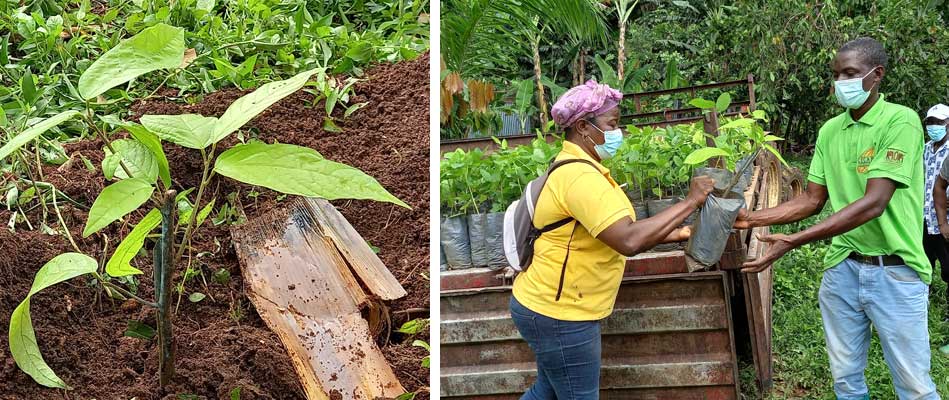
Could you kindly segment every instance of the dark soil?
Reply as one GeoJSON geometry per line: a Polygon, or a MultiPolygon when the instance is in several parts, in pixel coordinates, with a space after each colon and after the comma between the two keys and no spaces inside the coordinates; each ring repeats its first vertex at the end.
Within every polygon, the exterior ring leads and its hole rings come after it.
{"type": "MultiPolygon", "coordinates": [[[[74,390],[67,392],[43,388],[18,369],[9,353],[6,330],[11,312],[28,292],[35,273],[48,259],[73,249],[65,237],[28,229],[25,223],[17,224],[16,233],[0,227],[0,368],[0,399],[177,399],[181,395],[194,395],[201,399],[230,399],[229,392],[240,386],[242,399],[305,399],[291,363],[278,337],[267,328],[244,293],[239,264],[231,243],[227,225],[214,226],[209,219],[197,233],[193,251],[193,265],[201,269],[207,284],[199,277],[188,282],[174,323],[177,348],[177,374],[172,384],[162,390],[157,383],[157,342],[123,337],[129,319],[154,326],[154,313],[133,303],[111,300],[87,278],[78,278],[46,290],[32,298],[33,323],[45,360],[74,390]],[[226,284],[215,283],[211,275],[222,268],[231,274],[226,284]],[[191,303],[186,297],[194,291],[209,295],[200,303],[191,303]]],[[[342,134],[322,130],[323,104],[310,108],[312,95],[301,91],[279,102],[249,123],[243,131],[246,137],[312,147],[328,159],[352,165],[375,177],[386,189],[413,207],[409,210],[386,203],[363,201],[339,201],[333,202],[367,241],[380,249],[379,256],[409,293],[405,298],[387,303],[393,324],[376,338],[403,386],[409,391],[428,390],[430,371],[419,364],[428,351],[411,345],[414,339],[429,341],[428,330],[413,339],[393,331],[411,318],[427,318],[429,305],[429,54],[425,54],[414,61],[374,67],[367,72],[368,80],[358,83],[353,101],[370,104],[341,123],[342,134]]],[[[87,208],[107,183],[98,169],[103,156],[99,139],[65,145],[72,161],[60,166],[45,166],[44,179],[87,208]],[[95,172],[85,168],[80,154],[96,166],[95,172]]],[[[80,238],[87,211],[59,199],[60,208],[74,238],[84,253],[103,261],[130,227],[117,222],[88,238],[80,238]]],[[[141,101],[132,106],[130,120],[145,114],[196,113],[219,116],[229,104],[247,91],[227,90],[210,94],[191,106],[176,98],[141,101]]],[[[211,185],[220,206],[232,192],[248,219],[284,204],[281,196],[265,189],[248,186],[226,178],[215,178],[211,185]]],[[[196,186],[202,172],[199,152],[165,144],[177,190],[196,186]]],[[[143,298],[153,298],[150,256],[139,256],[133,263],[143,271],[137,293],[143,298]]],[[[28,213],[34,226],[43,216],[39,206],[28,213]]],[[[223,150],[238,142],[234,134],[217,145],[223,150]]],[[[51,206],[47,225],[57,227],[58,221],[51,206]]],[[[145,215],[138,210],[127,219],[133,224],[145,215]]],[[[0,218],[4,226],[12,214],[3,209],[0,218]]],[[[178,266],[175,282],[180,280],[185,266],[178,266]]],[[[428,393],[419,393],[418,399],[429,399],[428,393]]]]}

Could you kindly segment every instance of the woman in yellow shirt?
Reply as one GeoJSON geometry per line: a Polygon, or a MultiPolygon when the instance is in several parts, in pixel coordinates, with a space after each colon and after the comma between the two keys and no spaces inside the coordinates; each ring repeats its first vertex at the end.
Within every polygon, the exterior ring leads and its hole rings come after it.
{"type": "Polygon", "coordinates": [[[593,164],[576,162],[564,165],[550,175],[537,201],[534,219],[535,226],[542,227],[569,217],[575,221],[543,234],[535,242],[531,267],[516,278],[510,303],[511,316],[521,335],[528,343],[536,355],[538,376],[533,386],[522,396],[522,400],[598,399],[601,344],[599,321],[611,314],[625,268],[625,258],[650,249],[660,243],[685,240],[689,234],[689,228],[675,229],[702,204],[713,188],[714,181],[706,176],[692,179],[689,194],[685,200],[646,220],[637,221],[630,201],[600,161],[614,155],[622,140],[622,134],[618,126],[620,114],[618,106],[623,94],[607,86],[589,81],[583,85],[572,88],[557,101],[552,110],[553,120],[567,131],[563,149],[555,160],[584,159],[593,164]]]}

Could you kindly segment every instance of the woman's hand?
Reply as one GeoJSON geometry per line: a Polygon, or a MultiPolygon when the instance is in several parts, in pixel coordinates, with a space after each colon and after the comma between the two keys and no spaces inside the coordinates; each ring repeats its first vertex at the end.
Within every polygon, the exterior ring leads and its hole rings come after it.
{"type": "Polygon", "coordinates": [[[696,177],[691,180],[689,193],[686,199],[697,208],[704,204],[709,194],[711,194],[714,189],[715,180],[710,177],[704,175],[696,177]]]}

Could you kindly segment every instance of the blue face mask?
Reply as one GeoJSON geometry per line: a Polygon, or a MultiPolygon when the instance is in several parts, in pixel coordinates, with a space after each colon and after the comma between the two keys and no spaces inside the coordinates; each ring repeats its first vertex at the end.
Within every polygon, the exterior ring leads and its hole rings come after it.
{"type": "Polygon", "coordinates": [[[946,126],[942,125],[927,125],[926,128],[927,134],[932,141],[938,142],[942,140],[946,136],[947,130],[946,126]]]}
{"type": "MultiPolygon", "coordinates": [[[[597,144],[594,142],[594,148],[598,156],[601,160],[605,160],[614,156],[621,145],[623,140],[623,136],[620,129],[616,129],[608,131],[603,131],[595,125],[592,121],[588,121],[594,128],[604,134],[605,140],[603,144],[597,144]]],[[[586,138],[592,142],[592,140],[588,137],[586,138]]]]}
{"type": "Polygon", "coordinates": [[[850,109],[856,109],[860,107],[865,103],[871,92],[863,89],[863,80],[875,70],[875,68],[862,77],[844,80],[838,80],[834,82],[835,94],[839,104],[844,107],[850,109]]]}

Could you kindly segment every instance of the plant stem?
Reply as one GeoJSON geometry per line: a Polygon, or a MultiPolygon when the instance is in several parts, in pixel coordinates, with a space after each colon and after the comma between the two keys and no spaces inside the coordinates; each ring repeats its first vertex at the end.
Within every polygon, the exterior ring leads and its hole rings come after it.
{"type": "Polygon", "coordinates": [[[197,214],[200,212],[201,202],[205,189],[210,179],[210,170],[211,160],[213,159],[216,147],[216,143],[212,144],[210,154],[206,153],[203,149],[201,151],[204,162],[204,167],[201,181],[199,185],[197,196],[190,215],[189,222],[183,237],[182,246],[178,247],[177,252],[174,260],[179,261],[183,255],[185,249],[190,248],[193,234],[196,229],[197,214]]]}
{"type": "Polygon", "coordinates": [[[158,304],[143,299],[133,294],[125,289],[106,280],[97,272],[93,272],[94,276],[102,285],[123,295],[143,305],[148,306],[154,308],[158,308],[158,304]]]}
{"type": "Polygon", "coordinates": [[[742,167],[741,170],[736,172],[731,181],[724,191],[725,195],[737,184],[741,177],[748,168],[752,164],[759,154],[761,150],[760,146],[754,153],[752,157],[748,159],[742,167]]]}
{"type": "Polygon", "coordinates": [[[174,229],[175,225],[174,214],[176,190],[168,190],[165,194],[161,210],[162,218],[162,235],[154,250],[154,272],[155,288],[158,308],[157,313],[157,321],[159,344],[159,378],[160,386],[163,387],[169,383],[175,374],[175,353],[173,337],[172,316],[170,308],[171,304],[173,264],[172,251],[174,244],[174,229]]]}
{"type": "Polygon", "coordinates": [[[51,191],[53,198],[53,205],[57,216],[63,230],[67,238],[76,252],[81,254],[82,252],[77,245],[74,240],[68,228],[65,223],[58,206],[55,186],[51,191]]]}

